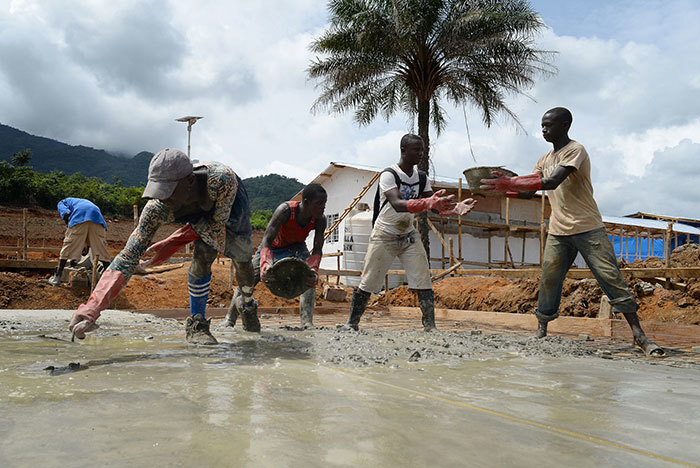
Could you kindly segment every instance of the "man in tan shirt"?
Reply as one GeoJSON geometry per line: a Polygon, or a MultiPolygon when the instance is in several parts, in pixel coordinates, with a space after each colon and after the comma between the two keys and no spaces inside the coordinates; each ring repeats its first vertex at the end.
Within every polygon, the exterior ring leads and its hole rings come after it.
{"type": "Polygon", "coordinates": [[[544,139],[553,144],[553,149],[539,159],[534,169],[534,174],[508,178],[497,172],[498,178],[482,180],[482,189],[495,192],[505,192],[506,197],[531,198],[538,189],[547,190],[552,209],[544,254],[536,314],[539,324],[536,335],[539,339],[547,335],[547,323],[557,318],[564,279],[579,251],[604,292],[608,297],[613,310],[623,315],[632,329],[635,345],[651,356],[663,356],[665,351],[647,338],[641,327],[637,314],[637,303],[629,290],[619,269],[612,245],[607,235],[601,216],[594,198],[590,175],[590,160],[584,146],[568,137],[568,131],[572,122],[572,115],[568,109],[557,107],[546,112],[542,118],[542,131],[544,139]]]}

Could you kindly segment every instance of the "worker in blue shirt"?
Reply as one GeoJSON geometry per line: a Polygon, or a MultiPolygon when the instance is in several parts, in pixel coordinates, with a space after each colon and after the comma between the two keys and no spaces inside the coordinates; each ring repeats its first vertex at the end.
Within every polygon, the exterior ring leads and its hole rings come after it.
{"type": "Polygon", "coordinates": [[[49,280],[50,285],[56,286],[60,284],[62,274],[68,260],[78,260],[85,247],[91,247],[91,260],[94,264],[97,256],[104,270],[110,263],[111,259],[107,249],[106,238],[107,225],[99,208],[89,200],[78,198],[66,198],[58,202],[57,207],[59,215],[67,227],[60,255],[59,264],[54,274],[49,280]]]}

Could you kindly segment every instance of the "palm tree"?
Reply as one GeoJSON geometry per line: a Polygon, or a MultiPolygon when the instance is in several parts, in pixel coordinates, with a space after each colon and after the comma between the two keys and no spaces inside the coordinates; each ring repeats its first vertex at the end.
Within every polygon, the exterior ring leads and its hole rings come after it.
{"type": "Polygon", "coordinates": [[[23,166],[27,166],[32,158],[32,153],[31,149],[24,149],[13,154],[11,160],[12,164],[16,167],[23,166]]]}
{"type": "MultiPolygon", "coordinates": [[[[445,100],[457,106],[474,105],[480,112],[483,123],[489,128],[497,114],[505,114],[520,125],[516,116],[506,105],[505,100],[508,95],[520,94],[533,85],[535,76],[551,74],[555,70],[549,60],[552,53],[534,48],[534,36],[545,26],[526,0],[329,0],[330,27],[311,43],[311,50],[321,56],[314,59],[308,69],[309,76],[319,82],[322,91],[311,110],[326,109],[336,114],[353,109],[356,122],[366,126],[379,114],[388,119],[399,110],[408,113],[412,123],[417,116],[418,133],[425,141],[425,156],[419,165],[420,170],[429,171],[429,128],[431,121],[438,136],[445,126],[446,118],[440,101],[445,100]]],[[[424,246],[429,254],[427,215],[419,216],[419,226],[424,246]]]]}

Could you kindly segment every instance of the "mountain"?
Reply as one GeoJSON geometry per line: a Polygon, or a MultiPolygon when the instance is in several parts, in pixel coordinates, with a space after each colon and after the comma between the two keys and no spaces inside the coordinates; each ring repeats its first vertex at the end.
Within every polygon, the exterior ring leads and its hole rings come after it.
{"type": "MultiPolygon", "coordinates": [[[[154,154],[146,151],[141,152],[131,158],[114,155],[104,150],[83,146],[73,146],[48,138],[36,136],[0,123],[0,161],[10,161],[15,153],[27,149],[31,149],[31,160],[29,164],[35,172],[48,173],[55,170],[61,171],[67,174],[80,173],[88,177],[97,177],[108,183],[114,183],[117,176],[124,186],[141,186],[146,184],[149,163],[154,154]]],[[[250,199],[252,210],[263,209],[274,210],[278,205],[294,196],[304,185],[295,179],[275,174],[248,178],[243,180],[250,199]]]]}
{"type": "Polygon", "coordinates": [[[281,203],[290,199],[304,187],[298,180],[277,174],[269,174],[264,176],[260,176],[243,179],[246,190],[249,195],[251,206],[251,210],[264,209],[273,210],[281,203]]]}
{"type": "Polygon", "coordinates": [[[136,186],[145,185],[149,163],[153,154],[148,152],[142,152],[131,158],[120,157],[103,150],[84,146],[72,146],[52,139],[35,136],[20,130],[0,124],[0,160],[9,161],[15,153],[24,149],[30,149],[32,158],[30,164],[35,171],[43,173],[48,173],[54,170],[62,171],[68,175],[79,172],[88,177],[97,177],[112,184],[117,176],[125,186],[136,186]]]}

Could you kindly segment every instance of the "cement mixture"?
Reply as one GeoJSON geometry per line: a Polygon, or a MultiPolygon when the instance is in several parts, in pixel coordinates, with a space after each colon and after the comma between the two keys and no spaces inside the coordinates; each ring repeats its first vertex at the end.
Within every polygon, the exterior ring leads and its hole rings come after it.
{"type": "Polygon", "coordinates": [[[248,466],[573,466],[577,465],[690,466],[700,463],[700,449],[695,438],[700,431],[700,422],[690,410],[700,398],[700,368],[690,364],[681,369],[665,364],[673,361],[646,358],[618,346],[618,351],[600,348],[600,343],[556,337],[537,340],[522,335],[437,331],[369,329],[343,333],[332,326],[303,331],[293,328],[299,318],[290,318],[282,328],[266,326],[258,335],[224,328],[217,320],[214,333],[222,344],[212,347],[186,346],[182,321],[111,310],[100,319],[101,328],[79,343],[71,343],[66,328],[70,311],[6,311],[0,327],[0,408],[0,458],[5,466],[111,466],[225,465],[248,466]]]}

